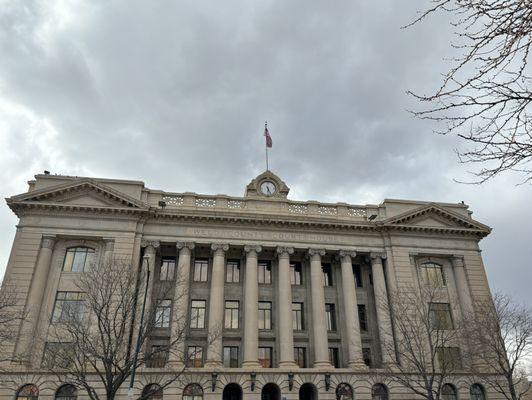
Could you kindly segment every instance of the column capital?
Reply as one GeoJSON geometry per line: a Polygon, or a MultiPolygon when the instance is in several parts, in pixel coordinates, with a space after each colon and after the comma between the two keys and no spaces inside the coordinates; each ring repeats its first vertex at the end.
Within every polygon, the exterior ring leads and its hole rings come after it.
{"type": "Polygon", "coordinates": [[[42,237],[41,246],[42,248],[53,249],[54,246],[56,241],[56,236],[54,235],[43,235],[42,237]]]}
{"type": "Polygon", "coordinates": [[[325,249],[309,248],[307,253],[310,258],[321,257],[325,255],[326,254],[326,250],[325,249]]]}
{"type": "Polygon", "coordinates": [[[226,252],[229,248],[229,244],[218,243],[215,243],[211,244],[211,250],[215,252],[220,252],[218,251],[226,252]]]}
{"type": "Polygon", "coordinates": [[[195,247],[195,243],[193,242],[183,242],[177,241],[176,244],[177,251],[178,250],[188,249],[189,251],[194,249],[195,247]]]}
{"type": "Polygon", "coordinates": [[[338,253],[337,257],[339,258],[341,262],[352,262],[352,259],[356,257],[356,251],[350,250],[340,250],[338,253]]]}
{"type": "Polygon", "coordinates": [[[115,242],[114,238],[103,238],[103,239],[105,246],[105,251],[112,251],[114,250],[114,246],[115,242]]]}
{"type": "Polygon", "coordinates": [[[384,252],[371,252],[370,254],[370,258],[372,261],[373,262],[383,262],[381,261],[387,258],[387,254],[384,252]]]}
{"type": "Polygon", "coordinates": [[[258,245],[245,245],[244,248],[244,250],[246,254],[253,253],[253,252],[257,254],[261,252],[262,250],[262,246],[258,245]]]}
{"type": "Polygon", "coordinates": [[[156,240],[142,240],[141,243],[141,247],[143,248],[147,248],[151,247],[154,249],[156,249],[160,247],[160,242],[156,240]]]}
{"type": "Polygon", "coordinates": [[[279,258],[289,258],[290,255],[294,253],[294,248],[292,247],[283,247],[279,246],[276,248],[276,252],[279,258]]]}
{"type": "Polygon", "coordinates": [[[451,260],[453,267],[457,268],[458,267],[463,267],[465,266],[464,261],[464,257],[460,255],[453,255],[451,258],[451,260]]]}

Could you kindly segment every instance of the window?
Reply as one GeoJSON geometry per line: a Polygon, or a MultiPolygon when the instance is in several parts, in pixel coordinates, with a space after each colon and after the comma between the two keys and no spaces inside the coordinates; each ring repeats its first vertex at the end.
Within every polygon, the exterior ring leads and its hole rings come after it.
{"type": "Polygon", "coordinates": [[[46,342],[45,344],[42,362],[42,366],[45,368],[63,367],[67,368],[67,367],[71,366],[75,359],[74,354],[75,349],[73,343],[67,342],[46,342]]]}
{"type": "Polygon", "coordinates": [[[371,356],[371,348],[362,348],[362,354],[365,365],[366,365],[369,367],[373,366],[372,365],[371,356]]]}
{"type": "Polygon", "coordinates": [[[442,266],[438,264],[430,262],[421,264],[421,270],[424,281],[426,284],[437,287],[442,287],[446,285],[445,277],[443,271],[442,266]]]}
{"type": "Polygon", "coordinates": [[[74,292],[58,291],[56,295],[53,314],[52,315],[52,323],[62,323],[71,320],[76,321],[83,315],[84,309],[84,292],[74,292]]]}
{"type": "Polygon", "coordinates": [[[261,284],[271,284],[271,267],[269,263],[267,262],[259,262],[258,265],[258,283],[261,284]]]}
{"type": "Polygon", "coordinates": [[[70,384],[65,384],[60,387],[56,392],[55,396],[55,400],[76,400],[78,392],[76,387],[70,384]]]}
{"type": "Polygon", "coordinates": [[[272,366],[272,348],[270,347],[259,347],[259,362],[263,368],[271,368],[272,366]]]}
{"type": "Polygon", "coordinates": [[[156,309],[154,326],[157,328],[169,328],[170,324],[171,308],[172,304],[172,300],[161,300],[157,306],[156,309]]]}
{"type": "Polygon", "coordinates": [[[333,286],[332,271],[331,265],[329,264],[323,264],[322,266],[323,278],[324,282],[324,286],[333,286]]]}
{"type": "Polygon", "coordinates": [[[295,302],[292,305],[293,328],[293,330],[303,330],[304,328],[303,311],[303,303],[299,303],[295,302]]]}
{"type": "Polygon", "coordinates": [[[75,247],[67,249],[65,256],[63,267],[63,271],[80,272],[85,271],[86,267],[90,266],[94,261],[94,249],[85,247],[75,247]]]}
{"type": "Polygon", "coordinates": [[[225,329],[238,329],[239,325],[239,301],[225,301],[225,329]]]}
{"type": "Polygon", "coordinates": [[[150,400],[162,400],[163,398],[163,391],[159,385],[157,384],[150,384],[146,386],[145,386],[142,392],[142,395],[145,399],[150,400]]]}
{"type": "Polygon", "coordinates": [[[372,400],[388,400],[388,391],[385,385],[381,384],[374,384],[372,388],[372,400]]]}
{"type": "Polygon", "coordinates": [[[360,304],[357,306],[358,310],[358,314],[359,320],[360,330],[364,332],[367,332],[368,328],[367,321],[366,307],[364,304],[360,304]]]}
{"type": "Polygon", "coordinates": [[[194,329],[201,329],[205,328],[205,324],[206,300],[192,300],[191,304],[191,308],[190,327],[194,329]]]}
{"type": "Polygon", "coordinates": [[[151,348],[151,352],[148,356],[146,362],[146,366],[150,368],[162,368],[166,365],[168,358],[168,346],[162,345],[152,345],[151,348]]]}
{"type": "Polygon", "coordinates": [[[203,400],[203,390],[199,384],[193,383],[188,385],[187,385],[183,391],[183,394],[182,399],[185,400],[203,400]]]}
{"type": "Polygon", "coordinates": [[[453,323],[451,315],[450,307],[449,303],[429,303],[429,310],[432,327],[434,329],[440,330],[444,330],[453,329],[453,323]]]}
{"type": "Polygon", "coordinates": [[[196,259],[194,263],[194,271],[193,280],[196,282],[207,282],[208,278],[208,260],[204,259],[196,259]]]}
{"type": "Polygon", "coordinates": [[[361,269],[360,265],[353,265],[353,273],[355,277],[355,282],[357,287],[363,287],[361,269]]]}
{"type": "Polygon", "coordinates": [[[240,265],[239,261],[235,260],[231,260],[233,261],[228,261],[226,265],[226,282],[229,283],[238,283],[240,280],[240,265]]]}
{"type": "Polygon", "coordinates": [[[239,352],[239,348],[235,346],[227,346],[222,350],[224,351],[223,360],[224,367],[229,368],[238,368],[239,364],[238,354],[239,352]]]}
{"type": "Polygon", "coordinates": [[[339,368],[339,353],[338,348],[330,348],[328,349],[329,355],[329,361],[333,367],[334,366],[335,368],[339,368]]]}
{"type": "Polygon", "coordinates": [[[306,368],[306,349],[303,347],[294,347],[294,358],[295,362],[299,367],[300,368],[306,368]]]}
{"type": "Polygon", "coordinates": [[[271,315],[272,303],[270,302],[259,302],[258,305],[258,326],[259,330],[270,330],[272,329],[271,324],[271,315]]]}
{"type": "Polygon", "coordinates": [[[454,386],[450,384],[444,384],[442,388],[441,396],[442,400],[457,400],[457,394],[456,390],[454,386]]]}
{"type": "Polygon", "coordinates": [[[325,305],[327,328],[328,331],[336,331],[337,327],[336,326],[336,322],[335,305],[330,303],[326,303],[325,305]]]}
{"type": "Polygon", "coordinates": [[[341,383],[337,386],[336,393],[336,399],[339,400],[353,400],[353,392],[352,388],[349,384],[345,383],[341,383]]]}
{"type": "Polygon", "coordinates": [[[188,346],[188,353],[187,366],[190,367],[194,368],[198,368],[203,366],[203,348],[199,346],[188,346]]]}
{"type": "Polygon", "coordinates": [[[460,351],[458,347],[440,347],[436,349],[436,353],[440,369],[444,369],[448,371],[459,369],[461,369],[461,362],[460,351]]]}
{"type": "Polygon", "coordinates": [[[27,384],[20,388],[18,392],[17,391],[17,395],[16,399],[19,400],[38,400],[39,394],[39,392],[38,387],[32,384],[27,384]]]}
{"type": "Polygon", "coordinates": [[[301,271],[301,264],[297,263],[291,263],[290,266],[290,274],[291,284],[294,285],[300,285],[302,284],[301,271]]]}
{"type": "Polygon", "coordinates": [[[174,259],[163,259],[161,264],[160,273],[160,281],[170,281],[174,279],[175,275],[176,260],[174,259]]]}
{"type": "Polygon", "coordinates": [[[473,400],[484,400],[486,399],[483,387],[479,384],[474,383],[476,384],[471,385],[470,390],[470,399],[473,400]]]}

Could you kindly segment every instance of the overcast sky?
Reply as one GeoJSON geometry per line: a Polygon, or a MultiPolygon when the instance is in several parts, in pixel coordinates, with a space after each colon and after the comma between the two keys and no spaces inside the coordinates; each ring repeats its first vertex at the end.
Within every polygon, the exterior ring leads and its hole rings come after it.
{"type": "MultiPolygon", "coordinates": [[[[263,123],[267,119],[273,139],[270,167],[291,187],[290,198],[300,200],[343,201],[356,204],[379,203],[385,198],[396,198],[469,203],[476,219],[495,229],[481,244],[491,288],[513,294],[531,304],[532,215],[531,186],[516,186],[519,176],[505,175],[481,187],[455,183],[453,179],[464,179],[467,167],[458,164],[453,148],[461,144],[455,138],[432,134],[432,126],[415,119],[406,110],[418,106],[405,92],[409,89],[426,92],[437,87],[450,52],[451,31],[445,18],[438,18],[406,30],[402,29],[429,1],[425,0],[336,1],[280,0],[206,2],[202,1],[0,1],[0,196],[7,197],[27,191],[26,181],[46,169],[61,174],[144,180],[148,188],[216,194],[242,195],[246,184],[264,169],[263,123]]],[[[0,207],[0,276],[4,272],[17,221],[4,202],[0,207]]]]}

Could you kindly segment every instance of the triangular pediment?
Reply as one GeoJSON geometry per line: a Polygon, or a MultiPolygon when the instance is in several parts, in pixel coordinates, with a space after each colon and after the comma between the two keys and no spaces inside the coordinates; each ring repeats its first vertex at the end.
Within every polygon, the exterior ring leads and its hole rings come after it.
{"type": "Polygon", "coordinates": [[[28,204],[41,205],[60,205],[69,206],[115,208],[142,209],[147,209],[148,205],[91,179],[81,179],[72,182],[26,193],[12,197],[7,200],[8,204],[13,205],[15,204],[20,205],[28,204]]]}
{"type": "Polygon", "coordinates": [[[427,205],[387,219],[384,223],[387,225],[396,225],[416,227],[429,228],[456,229],[467,229],[483,231],[489,233],[491,228],[475,220],[463,216],[453,211],[444,208],[436,204],[429,204],[427,205]]]}

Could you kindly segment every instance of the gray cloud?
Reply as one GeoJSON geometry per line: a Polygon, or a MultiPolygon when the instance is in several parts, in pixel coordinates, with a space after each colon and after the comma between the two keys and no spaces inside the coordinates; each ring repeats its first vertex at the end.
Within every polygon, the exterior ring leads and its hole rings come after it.
{"type": "MultiPolygon", "coordinates": [[[[151,188],[241,195],[247,182],[264,168],[262,125],[268,119],[274,142],[270,165],[292,187],[291,198],[351,202],[357,204],[381,202],[384,197],[469,202],[478,219],[494,227],[494,233],[483,242],[485,261],[492,288],[514,293],[523,300],[532,300],[525,284],[532,276],[527,264],[532,255],[527,240],[531,235],[530,187],[515,187],[514,176],[503,177],[483,187],[459,185],[452,179],[465,177],[451,149],[459,144],[455,138],[432,135],[430,125],[413,118],[405,111],[417,105],[404,93],[408,89],[427,91],[436,86],[445,63],[451,31],[443,17],[410,29],[400,29],[425,5],[425,1],[338,2],[271,1],[257,2],[227,1],[217,6],[207,2],[76,1],[68,2],[3,2],[0,11],[0,160],[3,197],[25,191],[25,181],[46,168],[58,173],[141,179],[151,188]]],[[[5,235],[0,247],[0,265],[6,263],[16,220],[5,205],[0,211],[0,227],[5,235]]]]}

